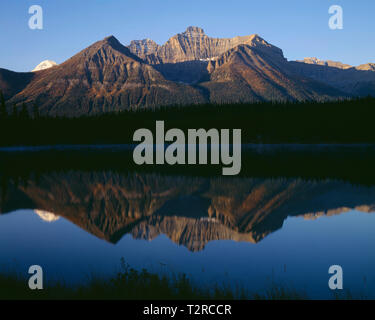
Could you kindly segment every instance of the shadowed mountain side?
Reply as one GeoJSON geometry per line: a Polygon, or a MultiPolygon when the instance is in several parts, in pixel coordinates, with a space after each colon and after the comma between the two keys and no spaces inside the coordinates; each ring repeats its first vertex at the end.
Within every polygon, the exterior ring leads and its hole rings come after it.
{"type": "Polygon", "coordinates": [[[24,89],[30,82],[33,78],[35,74],[31,72],[25,73],[21,73],[15,72],[0,68],[0,90],[3,94],[5,99],[6,100],[10,98],[16,94],[24,89]]]}
{"type": "Polygon", "coordinates": [[[2,184],[0,209],[4,213],[20,209],[32,209],[50,213],[66,218],[81,228],[100,238],[115,243],[121,239],[123,235],[129,233],[138,238],[151,240],[159,234],[165,234],[173,241],[193,251],[202,250],[207,243],[212,240],[229,239],[240,241],[259,242],[269,234],[281,228],[287,216],[305,216],[310,219],[317,216],[335,214],[352,209],[368,212],[375,211],[375,187],[367,188],[329,180],[319,182],[280,178],[276,179],[232,178],[201,178],[170,176],[163,176],[155,174],[120,174],[112,171],[100,172],[71,172],[47,173],[20,183],[10,180],[2,184]]]}
{"type": "Polygon", "coordinates": [[[209,90],[210,102],[222,103],[262,101],[309,100],[323,100],[346,96],[342,91],[333,88],[328,84],[321,83],[295,73],[284,56],[282,50],[269,43],[256,34],[228,39],[209,38],[200,27],[190,27],[184,32],[174,36],[161,46],[149,39],[131,42],[129,49],[135,54],[160,70],[167,79],[191,83],[208,81],[202,85],[209,90]]]}
{"type": "Polygon", "coordinates": [[[210,101],[217,103],[228,103],[264,101],[302,101],[309,100],[322,101],[336,98],[345,97],[344,93],[327,85],[311,80],[294,75],[290,72],[286,72],[287,68],[287,62],[283,59],[275,59],[273,55],[260,49],[246,45],[240,45],[223,54],[221,57],[214,61],[210,61],[208,65],[208,69],[210,73],[210,81],[200,84],[209,90],[210,94],[210,101]]]}
{"type": "Polygon", "coordinates": [[[23,102],[30,103],[35,102],[39,105],[41,114],[77,116],[115,111],[146,106],[151,107],[161,105],[197,103],[203,103],[207,101],[200,92],[192,87],[166,80],[159,72],[134,55],[115,38],[112,36],[97,42],[60,65],[52,68],[37,72],[34,79],[25,89],[10,100],[10,104],[23,102]]]}
{"type": "Polygon", "coordinates": [[[174,63],[156,64],[152,66],[156,69],[161,72],[166,79],[172,81],[185,83],[190,84],[196,84],[200,82],[205,81],[209,79],[208,62],[204,61],[194,60],[196,61],[189,61],[174,63]]]}
{"type": "Polygon", "coordinates": [[[334,87],[342,91],[355,96],[365,96],[370,95],[375,96],[375,74],[373,64],[369,64],[356,67],[342,67],[338,66],[313,64],[295,61],[291,61],[289,64],[291,71],[304,77],[307,77],[334,87]]]}

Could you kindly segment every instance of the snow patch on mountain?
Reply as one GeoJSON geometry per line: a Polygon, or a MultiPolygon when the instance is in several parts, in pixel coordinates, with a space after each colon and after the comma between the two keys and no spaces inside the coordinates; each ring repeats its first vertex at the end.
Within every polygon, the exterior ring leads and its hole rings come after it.
{"type": "Polygon", "coordinates": [[[32,71],[33,72],[34,72],[47,69],[53,67],[53,66],[57,66],[57,63],[53,61],[49,60],[46,60],[42,62],[35,67],[32,71]]]}

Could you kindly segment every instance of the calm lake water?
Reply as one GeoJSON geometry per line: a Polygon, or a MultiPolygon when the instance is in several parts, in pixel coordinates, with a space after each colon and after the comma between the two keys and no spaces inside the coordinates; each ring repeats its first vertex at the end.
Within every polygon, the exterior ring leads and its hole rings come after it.
{"type": "Polygon", "coordinates": [[[375,185],[371,165],[374,155],[370,150],[336,150],[331,153],[322,150],[317,158],[317,150],[297,154],[293,151],[268,154],[258,150],[245,157],[244,173],[237,177],[222,177],[201,169],[164,171],[158,168],[147,171],[137,171],[131,165],[123,166],[126,156],[104,150],[102,155],[85,150],[78,154],[66,150],[54,151],[3,152],[0,164],[1,194],[0,213],[0,273],[17,272],[27,275],[28,266],[37,264],[43,267],[47,281],[62,280],[70,284],[86,282],[92,274],[109,277],[119,270],[121,257],[133,267],[160,273],[186,273],[197,285],[208,286],[217,283],[243,287],[252,292],[261,292],[276,284],[295,289],[313,298],[333,298],[328,286],[330,265],[341,265],[344,271],[344,289],[356,296],[375,298],[375,185]],[[355,157],[363,152],[367,157],[355,157]]]}

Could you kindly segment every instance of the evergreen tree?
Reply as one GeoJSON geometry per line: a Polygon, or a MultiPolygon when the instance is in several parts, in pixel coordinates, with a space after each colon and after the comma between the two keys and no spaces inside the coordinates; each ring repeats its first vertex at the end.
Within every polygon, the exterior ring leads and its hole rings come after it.
{"type": "Polygon", "coordinates": [[[25,120],[29,118],[29,114],[27,106],[24,102],[22,105],[22,108],[20,114],[20,118],[23,120],[25,120]]]}
{"type": "Polygon", "coordinates": [[[37,103],[34,103],[33,108],[33,117],[34,119],[38,119],[40,118],[39,107],[37,103]]]}
{"type": "Polygon", "coordinates": [[[12,117],[13,119],[17,119],[18,118],[18,114],[17,105],[15,103],[13,104],[12,117]]]}
{"type": "Polygon", "coordinates": [[[3,95],[2,91],[0,91],[0,119],[6,119],[7,117],[7,112],[6,108],[5,99],[3,95]]]}

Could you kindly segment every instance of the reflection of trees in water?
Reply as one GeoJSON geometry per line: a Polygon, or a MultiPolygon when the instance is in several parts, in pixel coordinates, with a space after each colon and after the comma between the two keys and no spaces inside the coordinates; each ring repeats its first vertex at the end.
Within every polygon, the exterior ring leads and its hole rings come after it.
{"type": "Polygon", "coordinates": [[[65,218],[98,237],[116,243],[125,233],[131,233],[135,238],[146,239],[153,239],[160,234],[165,234],[175,242],[185,246],[193,251],[202,250],[207,242],[212,240],[229,239],[239,241],[257,242],[281,227],[288,216],[303,215],[307,218],[340,213],[350,208],[368,212],[374,211],[375,187],[356,186],[335,180],[316,181],[297,178],[255,178],[170,176],[157,174],[124,173],[113,171],[83,171],[72,170],[66,171],[46,172],[38,175],[32,174],[21,183],[16,179],[1,180],[1,211],[4,213],[26,208],[42,210],[65,218]]]}

